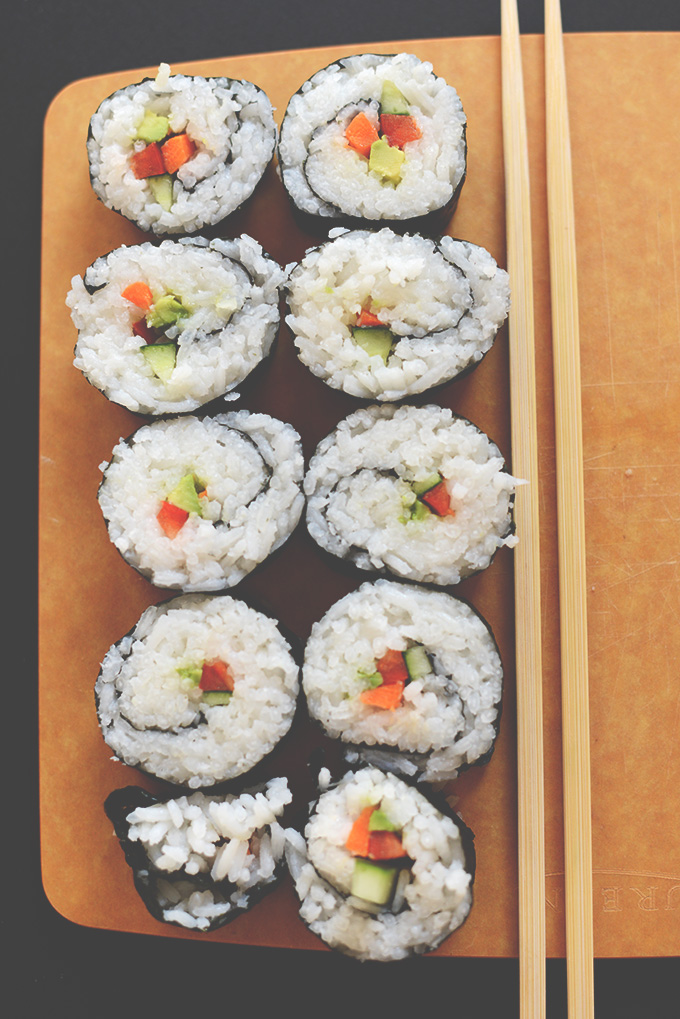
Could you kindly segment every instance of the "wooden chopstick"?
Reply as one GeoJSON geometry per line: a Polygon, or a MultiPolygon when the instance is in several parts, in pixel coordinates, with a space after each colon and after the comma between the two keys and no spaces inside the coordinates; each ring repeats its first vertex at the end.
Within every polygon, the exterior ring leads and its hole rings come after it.
{"type": "Polygon", "coordinates": [[[590,766],[583,463],[577,280],[572,173],[560,0],[545,0],[545,51],[547,178],[555,400],[562,703],[566,935],[568,1015],[577,1019],[590,1019],[594,1014],[590,766]]]}
{"type": "Polygon", "coordinates": [[[534,348],[533,279],[528,150],[518,17],[516,0],[501,0],[502,105],[506,200],[507,259],[512,291],[512,305],[509,318],[512,464],[514,475],[530,482],[518,489],[514,511],[519,540],[514,560],[518,739],[518,848],[520,1019],[538,1019],[545,1016],[545,891],[541,625],[537,429],[534,348]]]}

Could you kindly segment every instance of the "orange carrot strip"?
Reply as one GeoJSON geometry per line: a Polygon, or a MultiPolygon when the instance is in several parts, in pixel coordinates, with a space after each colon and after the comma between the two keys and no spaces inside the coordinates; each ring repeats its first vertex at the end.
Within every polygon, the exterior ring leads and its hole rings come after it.
{"type": "Polygon", "coordinates": [[[130,284],[123,290],[121,296],[143,310],[148,310],[153,303],[153,295],[151,290],[148,285],[143,282],[139,281],[130,284]]]}
{"type": "Polygon", "coordinates": [[[354,855],[367,857],[370,839],[369,824],[370,818],[376,807],[372,805],[363,809],[353,824],[352,828],[344,846],[354,855]]]}
{"type": "Polygon", "coordinates": [[[363,112],[359,112],[353,119],[345,130],[345,136],[350,146],[362,155],[368,158],[370,154],[370,150],[373,143],[378,140],[378,133],[375,127],[363,112]]]}
{"type": "Polygon", "coordinates": [[[195,144],[185,132],[184,134],[173,135],[162,145],[161,149],[165,172],[172,174],[178,170],[182,165],[190,159],[196,148],[195,144]]]}
{"type": "Polygon", "coordinates": [[[359,695],[362,702],[370,706],[388,710],[394,710],[401,704],[405,685],[405,681],[400,681],[364,691],[359,695]]]}

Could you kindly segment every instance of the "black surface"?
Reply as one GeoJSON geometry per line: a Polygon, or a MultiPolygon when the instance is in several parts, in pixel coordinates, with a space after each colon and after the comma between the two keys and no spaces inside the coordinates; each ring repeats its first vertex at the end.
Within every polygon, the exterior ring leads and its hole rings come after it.
{"type": "MultiPolygon", "coordinates": [[[[20,541],[11,540],[9,571],[20,568],[19,589],[12,595],[6,645],[12,648],[4,677],[9,689],[4,708],[12,735],[4,742],[12,808],[5,820],[6,871],[11,896],[2,913],[7,973],[2,989],[11,1017],[87,1017],[159,1015],[165,1006],[170,1015],[241,1013],[258,1016],[271,1006],[300,1014],[382,1014],[419,1016],[434,1012],[463,1019],[518,1016],[518,969],[516,960],[421,959],[395,965],[359,964],[325,953],[248,948],[97,931],[78,927],[58,915],[45,899],[40,881],[37,793],[37,736],[36,567],[38,302],[42,123],[49,101],[72,80],[128,68],[283,49],[348,43],[348,53],[357,44],[390,39],[500,34],[500,0],[339,0],[295,0],[248,5],[211,0],[118,0],[110,5],[91,0],[16,0],[4,19],[5,170],[7,215],[4,302],[6,375],[12,395],[5,428],[25,428],[17,454],[15,442],[5,444],[5,505],[22,518],[20,541]],[[19,820],[26,843],[17,853],[14,815],[19,820]]],[[[678,959],[657,960],[596,961],[596,1015],[616,1019],[677,1019],[680,966],[678,959]]],[[[680,4],[675,0],[562,0],[565,32],[680,31],[680,4]]],[[[548,961],[548,1019],[566,1016],[565,966],[563,961],[548,961]]],[[[519,0],[521,31],[542,33],[542,4],[537,0],[519,0]]]]}

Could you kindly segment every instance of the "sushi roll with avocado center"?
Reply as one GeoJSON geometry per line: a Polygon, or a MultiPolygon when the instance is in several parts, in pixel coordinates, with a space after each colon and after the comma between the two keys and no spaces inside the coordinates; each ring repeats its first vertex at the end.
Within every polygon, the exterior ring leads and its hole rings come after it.
{"type": "Polygon", "coordinates": [[[276,130],[271,103],[263,91],[250,82],[221,77],[208,78],[178,74],[172,76],[168,64],[161,64],[156,76],[118,90],[102,102],[91,119],[87,144],[91,183],[96,195],[105,205],[135,223],[141,230],[158,234],[186,234],[216,224],[237,210],[252,195],[274,153],[276,130]]]}
{"type": "Polygon", "coordinates": [[[310,535],[326,551],[365,570],[394,575],[403,579],[449,586],[489,566],[498,548],[516,544],[511,511],[517,480],[503,470],[504,460],[496,445],[471,422],[440,406],[385,405],[364,408],[348,416],[320,443],[310,461],[304,484],[307,501],[306,521],[310,535]]]}
{"type": "Polygon", "coordinates": [[[104,740],[120,761],[165,781],[195,790],[234,779],[247,773],[271,753],[290,728],[295,713],[298,690],[298,668],[288,643],[274,620],[231,596],[185,595],[147,609],[130,632],[108,650],[95,685],[96,709],[104,740]]]}
{"type": "Polygon", "coordinates": [[[360,960],[390,961],[433,950],[465,921],[471,907],[475,863],[472,833],[452,811],[439,809],[425,795],[394,775],[372,767],[349,773],[317,799],[303,833],[286,828],[286,856],[300,903],[300,917],[328,946],[360,960]]]}
{"type": "Polygon", "coordinates": [[[437,241],[414,235],[399,235],[387,227],[375,232],[333,230],[329,242],[308,251],[302,261],[291,270],[286,288],[290,313],[286,320],[293,332],[300,360],[328,385],[357,397],[393,402],[427,390],[448,381],[477,365],[488,351],[509,310],[508,277],[487,251],[476,245],[446,236],[437,241]]]}
{"type": "Polygon", "coordinates": [[[466,174],[466,119],[456,90],[433,72],[432,65],[408,53],[392,55],[361,54],[344,58],[315,73],[289,101],[281,127],[278,148],[279,173],[296,211],[331,226],[337,220],[407,222],[435,215],[451,215],[466,174]]]}
{"type": "Polygon", "coordinates": [[[245,235],[233,240],[182,239],[122,247],[96,260],[81,277],[75,276],[66,302],[78,331],[74,365],[111,400],[136,413],[155,415],[190,412],[218,397],[231,393],[270,352],[279,324],[278,294],[285,275],[276,262],[265,254],[257,241],[245,235]]]}
{"type": "Polygon", "coordinates": [[[246,911],[277,884],[283,874],[285,837],[280,821],[285,807],[292,801],[286,778],[273,778],[265,785],[238,795],[209,796],[199,793],[163,800],[136,786],[114,790],[106,799],[105,808],[133,874],[136,889],[150,913],[159,921],[202,933],[218,929],[246,911]]]}
{"type": "Polygon", "coordinates": [[[452,780],[462,768],[487,761],[492,752],[499,725],[503,675],[500,656],[490,627],[469,604],[444,592],[386,580],[366,583],[334,604],[313,627],[304,652],[303,687],[310,715],[322,725],[327,734],[358,750],[360,758],[430,782],[452,780]]]}
{"type": "Polygon", "coordinates": [[[110,462],[102,464],[103,477],[97,497],[112,541],[125,560],[158,587],[190,591],[216,591],[237,584],[290,536],[300,518],[305,500],[302,494],[303,461],[300,437],[290,425],[264,414],[240,411],[203,418],[189,416],[159,420],[143,426],[115,447],[110,462]]]}

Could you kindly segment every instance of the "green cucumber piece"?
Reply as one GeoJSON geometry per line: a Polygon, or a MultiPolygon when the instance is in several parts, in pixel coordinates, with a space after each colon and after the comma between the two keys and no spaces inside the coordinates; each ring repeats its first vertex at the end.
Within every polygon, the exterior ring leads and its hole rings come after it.
{"type": "Polygon", "coordinates": [[[362,858],[357,858],[354,862],[354,868],[351,883],[351,894],[359,898],[377,905],[385,905],[390,902],[394,893],[399,868],[394,866],[382,866],[362,858]]]}
{"type": "Polygon", "coordinates": [[[378,327],[353,327],[352,332],[354,341],[371,356],[379,355],[386,364],[394,342],[394,336],[389,329],[378,327]]]}
{"type": "Polygon", "coordinates": [[[380,101],[380,112],[384,114],[399,115],[408,115],[410,111],[408,102],[402,93],[393,82],[387,80],[383,82],[380,101]]]}
{"type": "Polygon", "coordinates": [[[177,343],[172,342],[159,344],[149,344],[141,348],[142,353],[148,362],[154,373],[161,381],[165,382],[169,381],[176,364],[177,343]]]}
{"type": "Polygon", "coordinates": [[[424,479],[420,481],[414,481],[411,486],[417,496],[421,496],[437,486],[443,480],[441,474],[438,473],[429,475],[424,479]]]}
{"type": "Polygon", "coordinates": [[[173,184],[172,177],[167,173],[147,178],[147,182],[154,199],[166,212],[171,210],[173,203],[173,184]]]}
{"type": "Polygon", "coordinates": [[[228,691],[207,691],[203,693],[202,698],[203,702],[210,706],[223,705],[228,704],[232,697],[232,693],[228,691]]]}
{"type": "Polygon", "coordinates": [[[432,668],[430,660],[425,649],[422,645],[414,645],[403,653],[405,663],[411,680],[416,680],[432,673],[432,668]]]}

